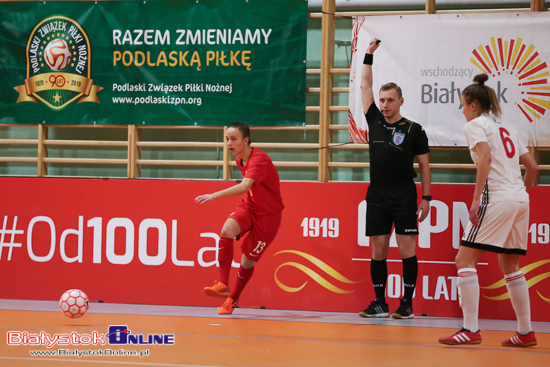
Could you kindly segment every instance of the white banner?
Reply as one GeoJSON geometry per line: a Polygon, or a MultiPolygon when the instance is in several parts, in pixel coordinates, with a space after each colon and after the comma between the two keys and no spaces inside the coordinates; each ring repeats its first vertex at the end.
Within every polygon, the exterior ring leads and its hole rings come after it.
{"type": "Polygon", "coordinates": [[[431,146],[467,146],[462,128],[466,122],[460,104],[461,91],[472,82],[475,75],[486,72],[489,76],[488,84],[496,91],[503,111],[503,121],[515,128],[526,145],[541,146],[550,146],[550,44],[547,39],[550,26],[550,13],[539,13],[460,14],[360,17],[354,19],[350,76],[349,113],[350,137],[355,143],[365,142],[366,123],[363,111],[360,87],[363,56],[370,40],[375,37],[383,40],[374,55],[373,72],[375,100],[378,105],[378,88],[388,82],[396,82],[403,90],[404,103],[401,109],[402,116],[421,124],[427,132],[431,146]]]}

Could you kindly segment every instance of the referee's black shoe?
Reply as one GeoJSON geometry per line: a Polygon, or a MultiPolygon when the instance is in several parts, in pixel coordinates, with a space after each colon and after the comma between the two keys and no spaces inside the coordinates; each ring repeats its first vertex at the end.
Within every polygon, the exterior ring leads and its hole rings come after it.
{"type": "Polygon", "coordinates": [[[392,317],[398,319],[410,319],[414,318],[414,315],[412,307],[412,300],[404,298],[400,300],[400,305],[396,311],[392,313],[392,317]]]}
{"type": "Polygon", "coordinates": [[[389,317],[389,309],[388,305],[384,300],[376,298],[375,300],[371,302],[369,306],[364,310],[358,313],[361,317],[376,318],[385,318],[389,317]]]}

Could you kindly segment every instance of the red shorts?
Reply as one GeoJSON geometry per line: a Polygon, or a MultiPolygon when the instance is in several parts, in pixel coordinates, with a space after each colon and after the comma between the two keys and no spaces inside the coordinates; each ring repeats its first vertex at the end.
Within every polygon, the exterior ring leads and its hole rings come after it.
{"type": "Polygon", "coordinates": [[[246,206],[241,204],[237,208],[229,217],[237,221],[240,227],[240,234],[235,238],[238,240],[244,237],[241,246],[242,252],[249,259],[255,262],[259,260],[267,248],[275,238],[280,227],[282,215],[281,213],[273,215],[254,215],[246,206]]]}

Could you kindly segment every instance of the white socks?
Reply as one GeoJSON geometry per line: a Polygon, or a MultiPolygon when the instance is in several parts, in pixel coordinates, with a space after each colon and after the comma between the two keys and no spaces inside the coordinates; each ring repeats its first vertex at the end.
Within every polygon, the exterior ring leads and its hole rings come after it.
{"type": "MultiPolygon", "coordinates": [[[[463,268],[458,271],[458,278],[457,282],[459,298],[459,302],[463,312],[464,323],[463,327],[475,333],[479,330],[478,321],[479,302],[480,292],[477,270],[474,268],[463,268]]],[[[527,283],[524,274],[520,271],[511,274],[505,275],[506,286],[515,312],[518,324],[518,332],[524,335],[532,331],[529,293],[527,283]]]]}
{"type": "Polygon", "coordinates": [[[459,270],[458,271],[458,278],[457,282],[459,298],[459,303],[462,308],[464,321],[463,327],[473,333],[477,332],[479,330],[478,321],[478,315],[480,291],[477,272],[476,268],[464,268],[459,270]]]}
{"type": "Polygon", "coordinates": [[[518,332],[524,335],[532,331],[530,306],[529,293],[527,283],[524,274],[520,271],[511,274],[505,275],[506,286],[515,312],[518,323],[518,332]]]}

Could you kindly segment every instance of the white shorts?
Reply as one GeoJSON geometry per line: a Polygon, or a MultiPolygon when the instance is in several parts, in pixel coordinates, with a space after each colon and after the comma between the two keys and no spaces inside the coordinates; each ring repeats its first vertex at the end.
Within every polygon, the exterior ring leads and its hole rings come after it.
{"type": "Polygon", "coordinates": [[[526,255],[529,220],[529,202],[523,202],[501,201],[503,202],[491,202],[486,206],[480,206],[480,224],[474,227],[470,221],[464,232],[462,239],[461,246],[469,247],[499,253],[526,255]]]}

